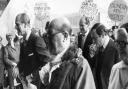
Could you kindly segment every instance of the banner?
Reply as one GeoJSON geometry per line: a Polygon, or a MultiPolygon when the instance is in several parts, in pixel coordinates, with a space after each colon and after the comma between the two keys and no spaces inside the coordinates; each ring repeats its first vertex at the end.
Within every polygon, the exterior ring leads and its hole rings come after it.
{"type": "Polygon", "coordinates": [[[114,1],[110,3],[110,5],[108,9],[108,14],[109,18],[113,21],[118,22],[122,21],[125,17],[127,15],[128,7],[125,1],[123,0],[114,0],[114,1]]]}
{"type": "Polygon", "coordinates": [[[93,4],[93,0],[87,0],[83,1],[81,6],[80,9],[80,13],[83,17],[84,16],[91,18],[93,21],[93,18],[97,15],[98,11],[97,6],[94,2],[93,4]]]}
{"type": "Polygon", "coordinates": [[[34,9],[35,17],[34,24],[34,28],[36,28],[40,30],[44,30],[46,22],[50,20],[50,9],[51,9],[47,2],[42,0],[37,0],[35,3],[34,9]]]}

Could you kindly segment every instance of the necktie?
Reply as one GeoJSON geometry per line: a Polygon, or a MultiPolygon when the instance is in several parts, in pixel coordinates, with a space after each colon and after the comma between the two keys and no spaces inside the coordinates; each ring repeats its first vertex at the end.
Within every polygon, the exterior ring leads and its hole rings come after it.
{"type": "Polygon", "coordinates": [[[44,76],[44,84],[47,85],[49,84],[49,72],[47,72],[44,76]]]}
{"type": "Polygon", "coordinates": [[[24,40],[23,43],[25,47],[27,44],[27,40],[24,40]]]}
{"type": "Polygon", "coordinates": [[[100,52],[103,52],[104,51],[104,47],[102,45],[100,48],[100,52]]]}
{"type": "Polygon", "coordinates": [[[82,50],[84,47],[85,42],[86,38],[85,34],[83,37],[82,35],[81,46],[82,50]]]}

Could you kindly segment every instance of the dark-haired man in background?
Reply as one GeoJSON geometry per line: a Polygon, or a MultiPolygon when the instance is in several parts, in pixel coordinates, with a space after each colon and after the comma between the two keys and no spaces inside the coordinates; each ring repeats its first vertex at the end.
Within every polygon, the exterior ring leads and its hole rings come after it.
{"type": "Polygon", "coordinates": [[[95,26],[95,29],[92,29],[91,32],[91,36],[92,38],[99,48],[97,55],[94,57],[96,58],[95,69],[94,73],[95,81],[97,89],[108,89],[109,78],[112,66],[119,61],[119,55],[118,50],[114,42],[107,34],[105,29],[106,29],[104,25],[100,23],[97,23],[93,26],[95,26]]]}

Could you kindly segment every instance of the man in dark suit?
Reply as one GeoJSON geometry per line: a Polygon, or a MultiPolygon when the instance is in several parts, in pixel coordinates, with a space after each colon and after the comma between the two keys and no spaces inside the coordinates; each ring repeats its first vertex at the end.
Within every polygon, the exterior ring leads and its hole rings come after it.
{"type": "Polygon", "coordinates": [[[96,28],[91,30],[91,34],[92,38],[99,48],[97,55],[95,57],[96,61],[95,65],[95,69],[94,73],[95,81],[97,89],[108,89],[109,78],[112,66],[119,61],[119,57],[118,50],[114,42],[107,34],[105,30],[105,26],[100,23],[96,23],[95,26],[96,24],[96,28]]]}
{"type": "Polygon", "coordinates": [[[83,55],[88,61],[91,68],[92,70],[93,66],[93,61],[89,54],[89,48],[92,43],[92,41],[90,33],[90,28],[89,30],[90,23],[89,18],[88,18],[84,16],[80,19],[79,25],[80,27],[80,32],[78,34],[78,47],[82,49],[83,53],[83,55]]]}
{"type": "MultiPolygon", "coordinates": [[[[43,39],[43,38],[40,37],[34,34],[31,30],[32,29],[30,25],[30,19],[28,15],[24,13],[20,13],[22,14],[18,14],[16,17],[15,21],[16,27],[18,34],[23,36],[23,42],[21,44],[20,59],[20,63],[18,64],[20,72],[21,74],[22,72],[24,76],[29,76],[27,75],[33,74],[34,77],[32,78],[38,77],[37,76],[39,67],[40,67],[46,64],[50,58],[50,55],[48,49],[47,51],[47,47],[43,39]],[[37,73],[34,72],[37,71],[37,73]]],[[[38,78],[35,79],[40,79],[39,78],[39,75],[38,78]]],[[[36,80],[38,81],[40,80],[36,80]]]]}

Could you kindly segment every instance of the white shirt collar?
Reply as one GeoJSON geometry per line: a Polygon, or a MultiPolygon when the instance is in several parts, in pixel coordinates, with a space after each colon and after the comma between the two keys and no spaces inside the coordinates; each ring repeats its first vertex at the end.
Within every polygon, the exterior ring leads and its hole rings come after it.
{"type": "Polygon", "coordinates": [[[88,30],[85,34],[86,37],[88,35],[90,30],[88,30]]]}
{"type": "Polygon", "coordinates": [[[26,40],[28,40],[30,36],[31,32],[32,31],[28,31],[26,38],[26,40]]]}
{"type": "Polygon", "coordinates": [[[103,46],[105,48],[106,48],[108,44],[110,39],[109,36],[105,36],[105,40],[103,46]]]}

